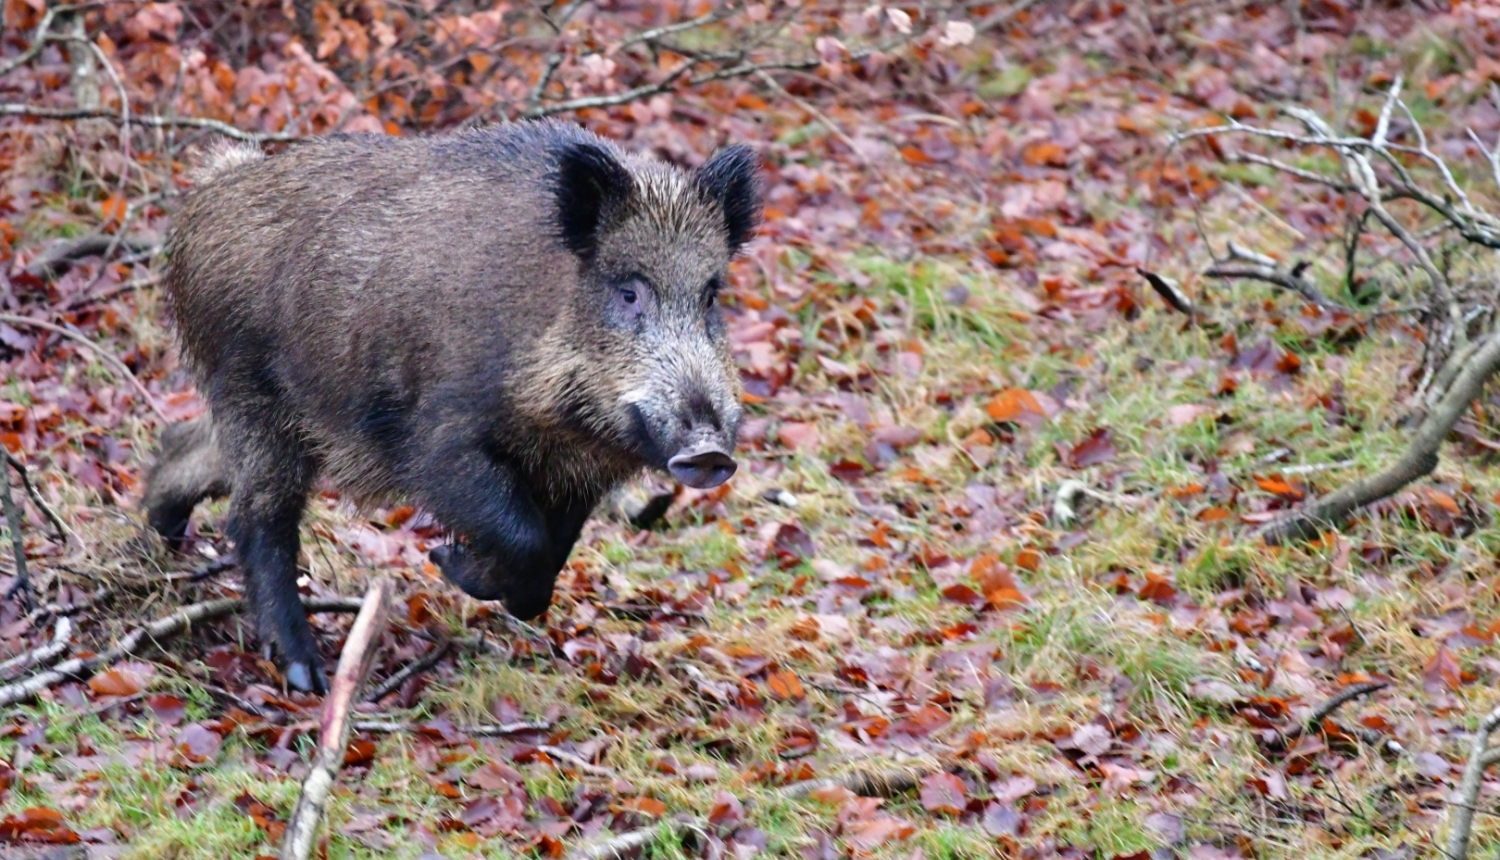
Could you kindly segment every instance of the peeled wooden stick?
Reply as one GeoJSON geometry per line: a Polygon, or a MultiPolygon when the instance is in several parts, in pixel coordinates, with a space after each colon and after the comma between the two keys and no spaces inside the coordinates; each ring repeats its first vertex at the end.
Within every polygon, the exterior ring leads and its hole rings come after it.
{"type": "Polygon", "coordinates": [[[385,629],[390,609],[393,587],[390,579],[382,578],[371,585],[364,598],[363,604],[346,640],[321,716],[318,747],[285,833],[280,856],[284,860],[306,860],[311,854],[315,836],[338,771],[342,765],[349,736],[351,711],[371,668],[379,636],[385,629]]]}

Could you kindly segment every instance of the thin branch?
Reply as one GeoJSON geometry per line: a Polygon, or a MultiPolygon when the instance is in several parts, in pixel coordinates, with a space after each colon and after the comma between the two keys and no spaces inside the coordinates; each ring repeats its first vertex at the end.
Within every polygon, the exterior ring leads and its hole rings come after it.
{"type": "Polygon", "coordinates": [[[1345,704],[1357,698],[1387,688],[1389,684],[1383,681],[1371,681],[1348,686],[1315,708],[1304,721],[1280,734],[1282,745],[1287,746],[1307,732],[1320,732],[1324,720],[1345,704]]]}
{"type": "Polygon", "coordinates": [[[351,712],[369,672],[390,612],[393,585],[390,579],[382,577],[370,586],[363,600],[363,605],[346,639],[320,720],[318,748],[287,826],[281,850],[281,860],[305,860],[311,855],[317,830],[339,770],[342,766],[349,737],[351,712]]]}
{"type": "MultiPolygon", "coordinates": [[[[236,140],[258,143],[298,141],[305,137],[301,134],[245,132],[223,121],[206,118],[151,115],[134,116],[131,121],[140,126],[151,128],[168,128],[179,127],[198,128],[213,131],[236,140]]],[[[119,118],[119,113],[102,109],[54,108],[12,103],[0,103],[0,116],[19,116],[58,120],[105,118],[119,118]]]]}
{"type": "Polygon", "coordinates": [[[99,357],[123,379],[131,384],[144,399],[147,404],[158,417],[167,422],[171,420],[156,400],[129,368],[115,356],[80,332],[49,322],[12,314],[0,314],[0,321],[14,325],[30,326],[55,333],[83,346],[99,357]]]}
{"type": "Polygon", "coordinates": [[[23,681],[0,687],[0,707],[27,701],[42,691],[70,679],[87,677],[102,667],[115,663],[134,653],[148,638],[153,640],[175,635],[195,624],[238,611],[241,602],[235,598],[224,598],[191,605],[163,618],[134,630],[121,639],[114,647],[94,656],[68,660],[48,671],[37,674],[23,681]]]}
{"type": "Polygon", "coordinates": [[[39,511],[49,522],[59,543],[66,545],[71,531],[41,497],[39,491],[30,479],[29,471],[23,463],[6,449],[0,447],[4,454],[5,462],[16,471],[28,496],[39,511]]]}
{"type": "Polygon", "coordinates": [[[1040,0],[1020,0],[1009,7],[990,14],[976,25],[976,32],[985,32],[1004,24],[1037,4],[1040,0]]]}
{"type": "Polygon", "coordinates": [[[55,622],[53,638],[47,644],[0,662],[0,676],[9,677],[33,666],[44,666],[56,659],[71,647],[72,621],[67,617],[59,617],[55,622]]]}
{"type": "Polygon", "coordinates": [[[53,23],[57,18],[66,16],[76,12],[107,5],[108,0],[96,0],[96,2],[58,5],[47,9],[34,34],[32,41],[22,53],[0,65],[0,76],[4,76],[15,69],[28,63],[40,54],[46,44],[50,39],[49,32],[53,23]]]}
{"type": "Polygon", "coordinates": [[[1265,282],[1297,294],[1310,303],[1324,309],[1353,314],[1353,309],[1329,298],[1302,277],[1296,269],[1289,272],[1284,272],[1267,266],[1240,267],[1218,264],[1204,271],[1205,276],[1220,279],[1247,279],[1265,282]]]}
{"type": "MultiPolygon", "coordinates": [[[[500,737],[531,732],[550,732],[553,724],[546,721],[519,721],[519,722],[495,724],[482,724],[467,726],[455,726],[453,730],[459,734],[477,737],[500,737]]],[[[354,731],[381,734],[417,733],[423,730],[422,724],[409,722],[380,720],[365,720],[352,723],[354,731]]]]}
{"type": "Polygon", "coordinates": [[[410,679],[435,667],[452,648],[451,640],[445,640],[431,647],[424,655],[393,674],[365,696],[365,701],[376,702],[399,689],[410,679]]]}

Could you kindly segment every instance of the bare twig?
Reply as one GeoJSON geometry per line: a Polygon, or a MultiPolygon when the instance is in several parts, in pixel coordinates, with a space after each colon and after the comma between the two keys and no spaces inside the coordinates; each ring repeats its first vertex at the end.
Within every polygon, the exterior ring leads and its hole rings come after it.
{"type": "Polygon", "coordinates": [[[576,754],[552,745],[540,745],[535,748],[550,757],[566,763],[581,772],[594,776],[612,779],[618,777],[617,773],[610,768],[594,764],[576,754]]]}
{"type": "MultiPolygon", "coordinates": [[[[238,598],[223,598],[190,605],[169,615],[131,631],[112,648],[93,656],[68,660],[47,671],[18,682],[0,687],[0,708],[28,700],[43,690],[72,679],[84,678],[135,653],[148,640],[155,640],[178,634],[195,624],[240,611],[242,604],[238,598]]],[[[363,604],[359,598],[304,598],[301,603],[307,612],[343,612],[358,611],[363,604]]],[[[96,592],[96,602],[109,593],[105,590],[102,596],[96,592]]]]}
{"type": "Polygon", "coordinates": [[[154,413],[165,422],[171,420],[151,394],[129,368],[111,353],[79,331],[49,322],[12,314],[0,314],[0,322],[43,329],[67,338],[91,351],[107,364],[115,373],[134,387],[154,413]]]}
{"type": "MultiPolygon", "coordinates": [[[[460,734],[476,737],[498,737],[531,732],[549,732],[552,728],[552,723],[545,721],[519,721],[514,723],[482,724],[466,726],[455,726],[453,730],[460,734]]],[[[354,731],[379,734],[396,734],[420,732],[423,728],[422,724],[410,722],[381,720],[354,721],[353,726],[354,731]]]]}
{"type": "Polygon", "coordinates": [[[61,4],[47,9],[38,25],[31,42],[22,53],[0,65],[0,76],[7,74],[17,68],[28,63],[39,55],[51,37],[50,30],[55,20],[68,16],[76,12],[105,5],[108,0],[96,0],[98,1],[75,4],[61,4]]]}
{"type": "Polygon", "coordinates": [[[1390,684],[1382,681],[1371,681],[1348,686],[1318,706],[1311,712],[1306,720],[1280,734],[1282,745],[1287,746],[1307,732],[1316,732],[1321,730],[1323,720],[1345,704],[1357,698],[1386,688],[1390,684]]]}
{"type": "Polygon", "coordinates": [[[52,527],[59,543],[66,544],[71,531],[41,497],[39,491],[30,479],[29,469],[6,449],[0,447],[4,454],[5,461],[11,468],[15,470],[28,496],[34,505],[47,520],[52,527]]]}
{"type": "Polygon", "coordinates": [[[1500,726],[1500,707],[1496,707],[1483,718],[1474,735],[1469,758],[1453,803],[1453,818],[1445,852],[1447,860],[1467,860],[1470,835],[1485,769],[1500,760],[1500,749],[1488,749],[1489,738],[1500,726]]]}
{"type": "Polygon", "coordinates": [[[1006,23],[1035,5],[1040,0],[1019,0],[1011,6],[992,13],[987,17],[981,20],[976,26],[977,32],[983,32],[993,29],[1006,23]]]}
{"type": "Polygon", "coordinates": [[[1373,476],[1350,483],[1331,494],[1309,504],[1289,518],[1271,524],[1262,532],[1267,543],[1276,544],[1316,538],[1322,529],[1339,525],[1358,508],[1391,495],[1411,482],[1432,472],[1438,462],[1441,444],[1473,400],[1479,396],[1484,385],[1500,368],[1500,333],[1490,335],[1479,350],[1467,361],[1439,402],[1432,408],[1415,433],[1408,449],[1397,462],[1373,476]]]}
{"type": "Polygon", "coordinates": [[[1249,279],[1269,283],[1297,294],[1310,303],[1326,310],[1331,310],[1354,314],[1353,310],[1346,306],[1329,298],[1302,277],[1296,269],[1285,272],[1270,267],[1236,267],[1222,264],[1218,264],[1204,271],[1204,276],[1222,279],[1249,279]]]}
{"type": "Polygon", "coordinates": [[[122,234],[108,235],[101,233],[92,233],[83,237],[55,243],[25,267],[25,271],[32,276],[42,278],[55,277],[75,261],[85,257],[106,254],[118,247],[123,247],[134,253],[147,251],[152,247],[144,243],[122,238],[122,234]]]}
{"type": "Polygon", "coordinates": [[[71,647],[72,623],[68,617],[59,617],[55,624],[53,637],[47,644],[0,662],[0,675],[7,678],[20,673],[16,670],[28,669],[34,666],[44,666],[56,659],[71,647]]]}
{"type": "MultiPolygon", "coordinates": [[[[130,118],[134,124],[149,128],[169,128],[182,127],[209,130],[236,140],[258,143],[297,141],[304,138],[302,134],[246,132],[219,120],[198,117],[141,115],[130,118]]],[[[100,109],[68,108],[54,108],[12,103],[0,103],[0,116],[18,116],[58,120],[104,118],[115,119],[121,116],[118,112],[100,109]]]]}
{"type": "Polygon", "coordinates": [[[370,586],[363,600],[363,605],[346,640],[321,716],[318,748],[287,826],[281,849],[281,860],[306,860],[311,854],[316,833],[337,774],[342,765],[348,740],[352,708],[367,677],[390,611],[393,586],[389,579],[382,577],[370,586]]]}
{"type": "Polygon", "coordinates": [[[452,644],[450,640],[443,640],[431,648],[421,657],[396,672],[368,693],[365,697],[365,701],[376,702],[399,689],[410,679],[433,668],[451,650],[452,644]]]}

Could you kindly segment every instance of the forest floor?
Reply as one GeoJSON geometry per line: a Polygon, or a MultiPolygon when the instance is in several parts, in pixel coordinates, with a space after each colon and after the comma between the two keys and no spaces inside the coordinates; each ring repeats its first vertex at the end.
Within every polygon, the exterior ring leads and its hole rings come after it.
{"type": "MultiPolygon", "coordinates": [[[[1424,333],[1404,315],[1321,311],[1267,285],[1210,282],[1197,275],[1227,240],[1293,262],[1333,297],[1369,305],[1339,281],[1348,208],[1337,195],[1221,158],[1202,142],[1169,151],[1168,134],[1232,117],[1264,125],[1294,101],[1356,129],[1373,125],[1385,83],[1404,70],[1413,109],[1484,200],[1496,195],[1463,130],[1494,140],[1500,116],[1488,100],[1500,27],[1479,8],[1433,14],[1413,4],[1187,4],[1148,15],[1127,5],[1042,3],[989,30],[875,69],[848,59],[808,74],[732,79],[578,115],[598,132],[688,163],[725,141],[751,142],[767,161],[767,222],[736,270],[726,308],[749,402],[738,476],[718,491],[680,491],[660,523],[644,531],[602,514],[585,529],[546,617],[525,631],[445,584],[424,555],[443,536],[427,516],[402,506],[358,512],[331,489],[315,497],[303,529],[307,594],[359,596],[373,575],[398,580],[399,610],[376,658],[375,685],[439,647],[437,663],[361,711],[360,719],[403,725],[355,732],[326,822],[328,858],[560,856],[627,830],[661,827],[646,856],[1372,858],[1437,857],[1474,724],[1500,701],[1496,397],[1475,408],[1434,474],[1315,544],[1271,549],[1254,532],[1274,516],[1400,456],[1424,333]],[[1217,322],[1197,325],[1161,302],[1135,268],[1174,276],[1217,322]],[[836,786],[798,795],[788,785],[860,772],[913,779],[873,798],[836,786]],[[1312,711],[1352,684],[1382,682],[1301,732],[1312,711]]],[[[126,364],[157,406],[77,339],[18,321],[0,322],[0,435],[71,533],[63,541],[24,494],[26,544],[40,602],[67,605],[104,590],[109,598],[72,613],[72,654],[103,650],[139,622],[240,589],[234,568],[193,580],[208,557],[171,557],[144,535],[135,501],[162,422],[202,409],[179,365],[158,282],[175,194],[191,158],[199,130],[121,154],[115,121],[0,118],[0,312],[68,326],[126,364]],[[47,274],[26,271],[48,247],[97,232],[123,241],[47,274]]],[[[239,857],[274,854],[316,738],[319,698],[286,693],[244,618],[216,619],[0,713],[0,857],[74,843],[93,857],[239,857]]],[[[345,116],[398,133],[458,124],[388,100],[344,98],[340,61],[385,3],[320,4],[320,25],[343,36],[320,60],[288,43],[289,23],[252,27],[233,15],[215,31],[173,4],[113,4],[89,22],[146,111],[172,85],[179,110],[276,132],[276,101],[310,86],[345,116]],[[230,56],[235,30],[281,49],[230,56]]],[[[71,105],[67,56],[55,46],[0,80],[0,101],[71,105]]],[[[54,617],[0,604],[0,658],[50,642],[54,617]]],[[[1413,275],[1397,254],[1367,273],[1383,304],[1398,303],[1413,275]]],[[[24,51],[38,17],[16,0],[0,46],[0,65],[24,51]]],[[[199,509],[197,551],[221,553],[222,503],[199,509]]],[[[312,619],[331,666],[350,616],[323,612],[312,619]]],[[[1500,844],[1500,817],[1479,815],[1473,844],[1500,844]]],[[[1481,805],[1493,811],[1500,775],[1491,772],[1481,805]]]]}

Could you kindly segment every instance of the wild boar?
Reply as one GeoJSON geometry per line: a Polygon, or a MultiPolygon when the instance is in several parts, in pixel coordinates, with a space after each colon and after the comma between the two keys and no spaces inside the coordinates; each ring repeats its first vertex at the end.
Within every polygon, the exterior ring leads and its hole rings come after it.
{"type": "Polygon", "coordinates": [[[755,230],[761,208],[758,164],[748,147],[728,146],[691,171],[626,151],[576,126],[544,120],[426,138],[338,135],[309,141],[269,158],[250,146],[223,146],[211,159],[175,219],[166,289],[185,357],[209,408],[204,418],[168,428],[143,501],[150,522],[170,543],[182,540],[193,505],[209,495],[230,495],[228,525],[262,637],[279,649],[291,687],[323,691],[322,664],[295,587],[300,523],[314,479],[323,474],[358,503],[403,499],[431,513],[454,537],[429,555],[447,578],[476,599],[497,600],[523,620],[543,613],[583,523],[607,490],[649,466],[696,488],[714,487],[732,476],[741,395],[718,300],[730,261],[755,230]]]}

